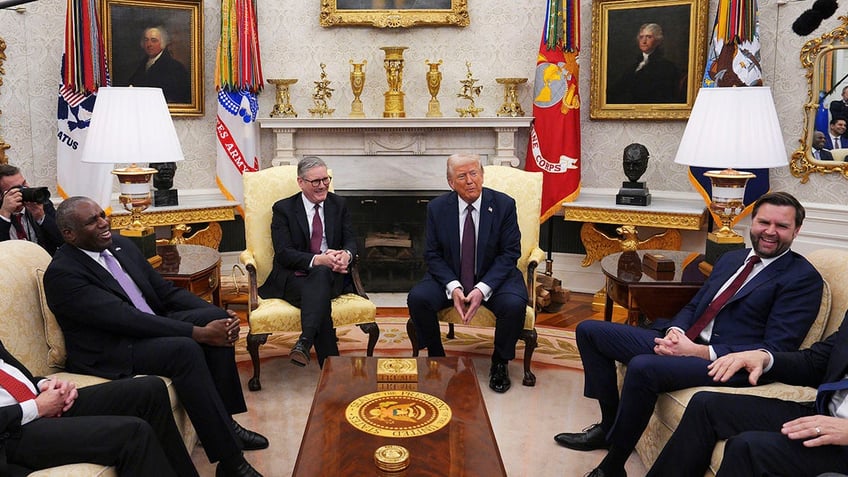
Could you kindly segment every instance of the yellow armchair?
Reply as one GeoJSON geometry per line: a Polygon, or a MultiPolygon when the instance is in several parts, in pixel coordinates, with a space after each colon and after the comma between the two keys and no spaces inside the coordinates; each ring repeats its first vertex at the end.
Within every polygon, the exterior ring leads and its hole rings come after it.
{"type": "MultiPolygon", "coordinates": [[[[243,179],[244,197],[246,250],[239,256],[247,271],[249,283],[247,348],[255,371],[247,386],[252,392],[261,389],[259,347],[266,342],[269,334],[277,332],[294,332],[301,331],[300,310],[282,299],[262,299],[258,294],[258,288],[265,282],[273,266],[274,250],[271,235],[272,206],[276,201],[301,191],[297,183],[297,166],[279,166],[256,172],[246,172],[243,179]]],[[[376,306],[368,300],[361,283],[355,260],[351,272],[356,292],[342,295],[333,300],[331,314],[334,326],[356,325],[369,335],[367,355],[371,357],[380,333],[376,321],[376,306]]]]}
{"type": "MultiPolygon", "coordinates": [[[[527,306],[524,327],[519,337],[525,344],[523,386],[535,386],[536,379],[531,370],[532,355],[537,345],[537,333],[535,329],[535,287],[535,272],[537,265],[545,259],[545,253],[539,247],[539,235],[542,185],[543,175],[538,172],[529,172],[506,166],[485,166],[484,171],[484,186],[508,194],[516,201],[518,223],[521,234],[521,256],[516,264],[525,277],[530,301],[527,306]]],[[[495,327],[495,315],[484,306],[481,307],[470,323],[471,326],[488,327],[495,327]]],[[[462,323],[458,313],[451,307],[439,312],[438,317],[440,321],[449,323],[450,328],[447,337],[453,339],[453,323],[462,323]]],[[[418,356],[417,340],[411,319],[407,323],[407,331],[413,346],[413,356],[418,356]]]]}

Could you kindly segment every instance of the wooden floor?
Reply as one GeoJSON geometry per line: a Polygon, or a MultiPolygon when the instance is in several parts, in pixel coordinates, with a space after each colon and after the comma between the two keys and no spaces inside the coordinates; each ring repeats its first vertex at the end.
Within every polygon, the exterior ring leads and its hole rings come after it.
{"type": "MultiPolygon", "coordinates": [[[[547,326],[573,330],[579,322],[589,319],[603,320],[603,312],[593,312],[592,307],[593,294],[571,293],[568,302],[564,304],[556,313],[539,312],[535,323],[547,326]]],[[[406,308],[380,307],[377,311],[377,317],[390,317],[407,316],[408,312],[406,308]]]]}

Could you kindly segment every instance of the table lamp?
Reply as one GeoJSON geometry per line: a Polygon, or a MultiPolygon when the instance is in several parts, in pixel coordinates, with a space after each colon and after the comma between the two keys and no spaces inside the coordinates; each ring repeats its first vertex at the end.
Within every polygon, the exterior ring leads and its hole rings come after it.
{"type": "Polygon", "coordinates": [[[137,244],[147,258],[153,263],[161,261],[157,259],[154,228],[143,225],[142,213],[151,203],[150,180],[157,170],[149,167],[140,167],[136,164],[147,162],[156,163],[182,161],[183,156],[179,140],[161,88],[131,87],[103,87],[98,90],[90,126],[82,152],[82,162],[118,164],[129,163],[129,167],[119,168],[112,171],[118,178],[120,189],[119,200],[127,211],[131,212],[131,225],[120,231],[121,235],[129,237],[137,244]]]}
{"type": "Polygon", "coordinates": [[[703,174],[711,180],[712,194],[709,209],[721,224],[719,230],[709,234],[706,245],[706,261],[711,264],[724,252],[737,248],[744,248],[744,238],[732,230],[737,217],[744,209],[744,192],[748,180],[754,178],[754,174],[736,169],[760,169],[787,166],[788,161],[783,138],[772,96],[769,87],[715,87],[700,89],[691,113],[675,158],[676,163],[695,167],[716,168],[703,174]]]}

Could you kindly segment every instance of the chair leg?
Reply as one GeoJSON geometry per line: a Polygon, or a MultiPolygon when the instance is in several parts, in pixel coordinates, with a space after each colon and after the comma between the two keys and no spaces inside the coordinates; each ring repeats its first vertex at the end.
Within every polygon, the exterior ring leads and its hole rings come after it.
{"type": "Polygon", "coordinates": [[[455,337],[454,323],[451,322],[447,324],[449,324],[449,328],[446,337],[448,339],[454,339],[455,337]]]}
{"type": "Polygon", "coordinates": [[[373,352],[380,335],[380,331],[378,326],[376,322],[369,323],[365,323],[356,325],[359,326],[363,332],[369,335],[366,355],[370,357],[373,356],[373,352]]]}
{"type": "Polygon", "coordinates": [[[419,353],[417,338],[414,326],[412,320],[408,319],[406,326],[408,336],[411,343],[412,349],[412,357],[418,357],[419,353]]]}
{"type": "Polygon", "coordinates": [[[261,389],[260,376],[259,346],[266,343],[269,334],[260,334],[256,335],[249,332],[246,339],[247,343],[247,350],[250,356],[254,371],[253,377],[248,381],[248,389],[251,391],[257,391],[261,389]]]}
{"type": "Polygon", "coordinates": [[[536,332],[535,328],[530,330],[523,330],[518,338],[525,342],[524,361],[524,376],[522,382],[523,386],[535,386],[536,378],[530,369],[533,354],[538,344],[537,332],[536,332]]]}

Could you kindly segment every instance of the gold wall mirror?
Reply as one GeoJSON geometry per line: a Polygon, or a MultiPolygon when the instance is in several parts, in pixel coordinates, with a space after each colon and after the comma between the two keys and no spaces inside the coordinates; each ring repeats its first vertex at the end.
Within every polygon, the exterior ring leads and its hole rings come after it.
{"type": "MultiPolygon", "coordinates": [[[[813,148],[817,117],[824,125],[819,127],[828,135],[828,125],[832,118],[831,103],[842,101],[842,91],[848,84],[848,17],[840,16],[841,25],[829,32],[804,44],[801,50],[800,59],[802,66],[806,71],[808,93],[804,108],[805,119],[800,148],[793,153],[790,164],[790,170],[793,175],[800,178],[802,183],[806,183],[812,173],[826,174],[837,173],[848,179],[848,144],[843,144],[841,149],[831,149],[832,160],[820,160],[815,158],[813,148]],[[822,103],[826,111],[819,113],[819,101],[824,96],[822,103]]],[[[848,122],[848,110],[845,115],[848,122]]]]}

